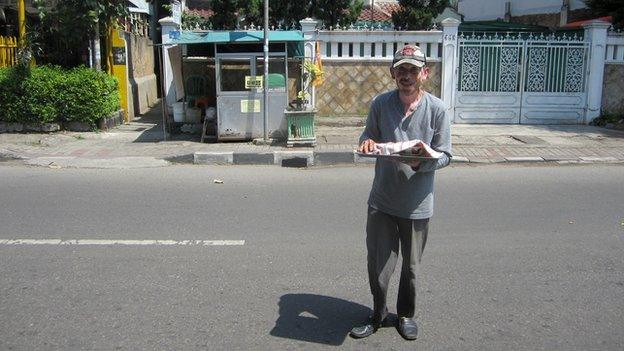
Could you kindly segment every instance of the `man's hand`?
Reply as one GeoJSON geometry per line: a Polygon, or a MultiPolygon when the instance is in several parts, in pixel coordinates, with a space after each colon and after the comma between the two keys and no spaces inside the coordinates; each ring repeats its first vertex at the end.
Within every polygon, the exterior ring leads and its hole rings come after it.
{"type": "Polygon", "coordinates": [[[371,153],[374,149],[375,144],[376,146],[376,142],[371,139],[367,139],[362,142],[358,148],[358,152],[363,153],[371,153]]]}
{"type": "MultiPolygon", "coordinates": [[[[418,151],[413,153],[414,156],[429,156],[426,150],[422,141],[419,142],[413,146],[413,150],[417,150],[418,151]]],[[[404,161],[404,163],[411,167],[412,167],[413,170],[417,170],[421,164],[420,160],[414,160],[412,161],[404,161]]]]}

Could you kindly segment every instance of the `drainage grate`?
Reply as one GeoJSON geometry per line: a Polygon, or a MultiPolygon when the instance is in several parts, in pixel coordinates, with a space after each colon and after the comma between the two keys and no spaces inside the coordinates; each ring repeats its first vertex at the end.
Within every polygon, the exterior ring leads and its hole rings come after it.
{"type": "Polygon", "coordinates": [[[307,158],[298,157],[294,157],[294,158],[283,159],[282,162],[282,167],[291,167],[300,168],[307,167],[307,158]]]}

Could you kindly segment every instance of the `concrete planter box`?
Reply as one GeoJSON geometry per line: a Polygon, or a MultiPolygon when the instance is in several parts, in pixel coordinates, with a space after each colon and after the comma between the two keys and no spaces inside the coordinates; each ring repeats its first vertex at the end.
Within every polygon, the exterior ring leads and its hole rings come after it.
{"type": "Polygon", "coordinates": [[[123,114],[123,109],[115,112],[108,117],[98,120],[96,126],[87,123],[74,121],[61,124],[57,123],[12,123],[0,121],[0,133],[45,132],[56,132],[61,130],[65,130],[79,132],[90,132],[96,128],[103,130],[107,130],[124,123],[123,114]]]}
{"type": "Polygon", "coordinates": [[[24,131],[27,132],[47,132],[45,133],[53,132],[57,132],[61,130],[61,126],[57,123],[25,123],[24,126],[24,131]]]}
{"type": "Polygon", "coordinates": [[[62,126],[63,131],[64,130],[76,132],[90,132],[97,128],[94,128],[96,127],[88,123],[75,121],[70,121],[72,122],[64,122],[62,126]]]}
{"type": "Polygon", "coordinates": [[[89,132],[95,130],[93,129],[107,130],[123,123],[123,110],[120,110],[113,113],[108,117],[102,118],[97,121],[95,126],[88,123],[75,121],[67,122],[63,124],[63,129],[65,130],[77,132],[89,132]]]}
{"type": "Polygon", "coordinates": [[[7,123],[7,132],[12,133],[16,133],[23,132],[24,128],[23,124],[21,123],[7,123]]]}
{"type": "Polygon", "coordinates": [[[42,132],[53,132],[60,131],[60,124],[56,123],[44,123],[39,125],[41,133],[42,132]]]}
{"type": "Polygon", "coordinates": [[[33,132],[55,132],[61,129],[59,123],[44,123],[40,124],[36,123],[14,123],[0,122],[0,133],[10,133],[33,132]]]}
{"type": "Polygon", "coordinates": [[[107,130],[111,128],[113,128],[124,123],[123,112],[123,110],[118,110],[120,111],[115,112],[108,117],[100,119],[97,122],[98,129],[103,130],[107,130]]]}

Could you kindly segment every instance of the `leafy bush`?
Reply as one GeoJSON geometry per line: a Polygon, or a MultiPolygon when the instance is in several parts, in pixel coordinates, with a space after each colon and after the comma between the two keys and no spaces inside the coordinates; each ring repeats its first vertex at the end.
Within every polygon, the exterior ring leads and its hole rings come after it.
{"type": "Polygon", "coordinates": [[[98,119],[109,116],[120,108],[117,79],[102,72],[82,67],[67,70],[54,66],[42,66],[26,71],[15,68],[0,69],[0,119],[7,122],[40,123],[77,121],[95,126],[98,119]]]}
{"type": "Polygon", "coordinates": [[[88,123],[94,125],[98,119],[109,116],[120,108],[120,101],[118,91],[117,79],[114,77],[101,72],[85,68],[75,68],[70,71],[60,84],[58,92],[60,97],[58,107],[60,115],[67,121],[76,121],[88,123]]]}
{"type": "Polygon", "coordinates": [[[21,122],[35,122],[48,123],[56,121],[58,114],[58,97],[56,92],[61,76],[53,69],[46,66],[41,68],[32,70],[29,78],[22,80],[19,88],[21,92],[21,112],[13,117],[21,122]]]}
{"type": "Polygon", "coordinates": [[[0,69],[0,120],[11,122],[16,122],[21,113],[23,95],[21,89],[20,76],[17,69],[0,69]]]}

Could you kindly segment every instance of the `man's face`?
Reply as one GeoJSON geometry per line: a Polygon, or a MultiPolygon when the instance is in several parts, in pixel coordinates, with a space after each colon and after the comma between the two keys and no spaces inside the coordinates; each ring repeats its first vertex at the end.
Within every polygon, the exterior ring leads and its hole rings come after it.
{"type": "Polygon", "coordinates": [[[397,88],[402,92],[408,95],[415,93],[421,88],[422,84],[428,76],[428,68],[425,66],[421,68],[410,64],[405,63],[395,68],[391,68],[391,74],[397,85],[397,88]]]}

